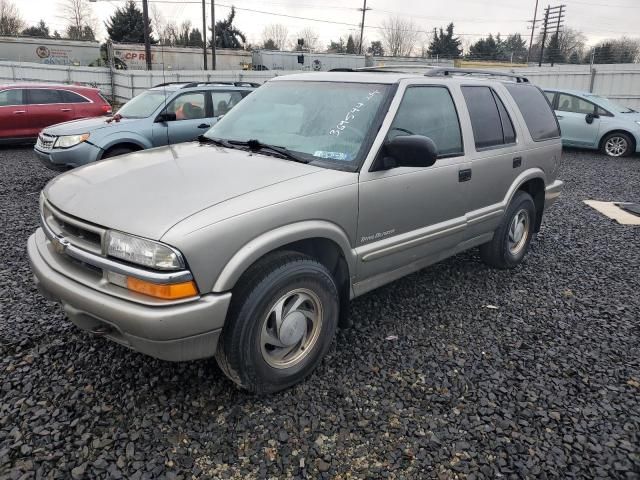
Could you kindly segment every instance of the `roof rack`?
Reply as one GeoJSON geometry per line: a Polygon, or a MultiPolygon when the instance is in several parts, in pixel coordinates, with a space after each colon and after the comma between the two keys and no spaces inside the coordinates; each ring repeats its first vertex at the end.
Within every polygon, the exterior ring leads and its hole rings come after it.
{"type": "Polygon", "coordinates": [[[529,83],[528,78],[520,75],[498,71],[474,69],[440,67],[436,67],[426,72],[425,75],[430,77],[441,76],[466,75],[473,76],[485,76],[511,78],[518,83],[529,83]]]}
{"type": "Polygon", "coordinates": [[[156,85],[152,88],[168,86],[173,85],[182,85],[181,89],[182,88],[191,88],[203,85],[222,85],[226,86],[247,87],[252,87],[256,88],[260,86],[260,84],[253,82],[242,82],[244,81],[236,82],[215,81],[187,82],[183,81],[181,82],[167,82],[156,85]]]}
{"type": "Polygon", "coordinates": [[[399,64],[397,65],[388,65],[367,67],[349,68],[337,68],[329,70],[331,72],[376,72],[399,73],[409,73],[405,70],[421,70],[438,68],[430,65],[404,64],[399,64]]]}

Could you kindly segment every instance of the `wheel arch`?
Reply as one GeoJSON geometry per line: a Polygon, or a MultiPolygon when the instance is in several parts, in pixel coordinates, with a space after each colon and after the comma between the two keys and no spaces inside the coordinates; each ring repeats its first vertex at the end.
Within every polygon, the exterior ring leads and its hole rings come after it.
{"type": "Polygon", "coordinates": [[[99,159],[103,158],[108,151],[115,148],[124,147],[130,148],[134,151],[144,150],[153,146],[141,138],[137,136],[129,136],[121,137],[119,136],[111,139],[102,146],[100,147],[102,150],[99,159]]]}
{"type": "Polygon", "coordinates": [[[517,191],[523,191],[529,194],[533,199],[536,211],[536,217],[534,227],[535,232],[539,232],[542,221],[544,211],[546,187],[543,179],[539,177],[534,177],[524,182],[518,187],[517,191]]]}
{"type": "Polygon", "coordinates": [[[606,132],[600,137],[598,144],[598,150],[602,150],[604,143],[605,138],[610,135],[615,133],[628,135],[632,142],[632,153],[636,151],[637,145],[638,140],[634,134],[627,130],[620,128],[616,128],[618,129],[613,129],[606,132]]]}
{"type": "Polygon", "coordinates": [[[325,266],[334,277],[340,294],[340,326],[348,326],[348,304],[352,294],[352,285],[351,278],[355,273],[356,257],[347,235],[341,228],[334,224],[322,221],[308,221],[285,226],[259,236],[242,247],[225,266],[213,286],[213,292],[222,292],[232,290],[238,281],[249,268],[266,256],[275,252],[288,250],[305,254],[315,259],[325,266]]]}

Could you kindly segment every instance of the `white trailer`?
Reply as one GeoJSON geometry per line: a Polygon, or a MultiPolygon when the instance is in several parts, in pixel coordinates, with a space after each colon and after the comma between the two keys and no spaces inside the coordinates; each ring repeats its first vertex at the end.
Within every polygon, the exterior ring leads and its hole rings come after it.
{"type": "Polygon", "coordinates": [[[357,68],[366,67],[365,56],[363,55],[320,53],[298,52],[290,52],[266,50],[255,50],[252,56],[254,70],[283,70],[290,71],[294,70],[313,71],[327,71],[338,68],[357,68]]]}
{"type": "Polygon", "coordinates": [[[52,65],[73,66],[86,66],[100,58],[100,46],[99,42],[78,41],[30,37],[11,37],[1,36],[0,41],[0,60],[36,63],[52,65]]]}

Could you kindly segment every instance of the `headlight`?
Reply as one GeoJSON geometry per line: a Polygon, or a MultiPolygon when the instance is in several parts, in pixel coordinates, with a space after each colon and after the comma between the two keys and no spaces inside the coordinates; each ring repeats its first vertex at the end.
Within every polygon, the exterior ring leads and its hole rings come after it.
{"type": "Polygon", "coordinates": [[[89,138],[90,134],[85,132],[84,134],[74,135],[67,135],[58,137],[54,144],[54,148],[69,148],[81,143],[85,141],[89,138]]]}
{"type": "Polygon", "coordinates": [[[637,124],[640,125],[640,121],[636,121],[637,124]]]}
{"type": "Polygon", "coordinates": [[[134,236],[129,235],[114,231],[108,231],[106,236],[107,254],[110,256],[146,267],[159,270],[179,270],[185,268],[184,262],[180,253],[169,246],[153,241],[134,236]]]}

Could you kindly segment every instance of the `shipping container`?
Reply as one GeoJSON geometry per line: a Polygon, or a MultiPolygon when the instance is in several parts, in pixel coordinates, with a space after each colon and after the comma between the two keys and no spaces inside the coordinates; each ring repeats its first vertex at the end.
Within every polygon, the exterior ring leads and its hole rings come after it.
{"type": "Polygon", "coordinates": [[[293,70],[312,71],[327,71],[338,68],[361,68],[366,66],[365,55],[298,52],[290,52],[266,50],[255,50],[252,55],[254,70],[284,70],[289,71],[293,70]]]}
{"type": "Polygon", "coordinates": [[[1,36],[0,41],[0,60],[9,61],[28,62],[52,65],[73,66],[87,66],[100,58],[100,46],[99,42],[78,41],[29,37],[11,37],[1,36]]]}

